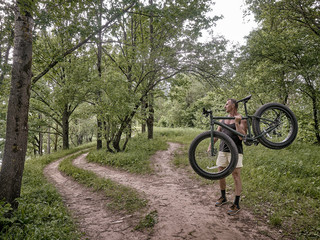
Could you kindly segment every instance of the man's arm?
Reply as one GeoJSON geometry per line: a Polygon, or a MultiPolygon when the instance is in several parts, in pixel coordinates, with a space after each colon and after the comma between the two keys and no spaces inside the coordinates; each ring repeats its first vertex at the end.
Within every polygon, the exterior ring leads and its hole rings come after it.
{"type": "MultiPolygon", "coordinates": [[[[243,134],[244,135],[248,134],[247,133],[248,126],[247,125],[247,120],[241,120],[242,116],[241,115],[237,115],[236,117],[235,115],[235,121],[236,131],[237,131],[243,134]]],[[[238,136],[241,141],[242,139],[242,137],[240,136],[238,136]]]]}

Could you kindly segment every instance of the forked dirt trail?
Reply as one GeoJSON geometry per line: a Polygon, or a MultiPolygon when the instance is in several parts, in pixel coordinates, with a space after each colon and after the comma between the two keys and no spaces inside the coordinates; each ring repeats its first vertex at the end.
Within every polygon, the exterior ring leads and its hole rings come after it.
{"type": "MultiPolygon", "coordinates": [[[[172,167],[171,162],[174,152],[179,148],[178,144],[170,143],[167,151],[158,151],[151,160],[156,169],[156,174],[145,176],[137,176],[92,163],[87,162],[84,154],[74,160],[74,165],[94,172],[98,175],[134,188],[146,195],[149,201],[149,209],[158,211],[158,221],[151,233],[144,233],[134,230],[130,216],[116,216],[105,208],[105,199],[98,194],[94,193],[62,175],[58,170],[58,162],[51,163],[45,170],[45,174],[54,182],[69,208],[78,222],[80,230],[85,232],[88,239],[153,239],[157,240],[184,239],[198,239],[202,240],[219,239],[278,239],[282,237],[277,232],[268,228],[266,224],[258,220],[244,208],[235,216],[230,216],[226,214],[229,205],[218,207],[213,206],[219,194],[218,183],[208,186],[199,186],[196,181],[190,179],[183,170],[172,167]]],[[[229,195],[229,199],[233,199],[233,195],[229,195]]]]}

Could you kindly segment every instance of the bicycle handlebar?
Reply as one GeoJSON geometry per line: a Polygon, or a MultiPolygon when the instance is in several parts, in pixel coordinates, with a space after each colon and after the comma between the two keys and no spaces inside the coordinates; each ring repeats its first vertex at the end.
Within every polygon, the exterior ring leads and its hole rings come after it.
{"type": "MultiPolygon", "coordinates": [[[[221,119],[235,119],[235,117],[224,117],[220,116],[216,117],[217,116],[212,116],[212,120],[213,119],[215,120],[219,119],[223,120],[221,119]]],[[[209,114],[213,115],[212,114],[212,110],[207,110],[204,108],[203,107],[203,112],[202,114],[206,117],[210,116],[209,115],[209,114]]],[[[248,116],[242,116],[241,120],[242,119],[243,120],[248,119],[248,116]]]]}
{"type": "Polygon", "coordinates": [[[212,110],[206,110],[204,107],[203,110],[203,116],[204,114],[207,118],[209,114],[212,114],[212,110]]]}

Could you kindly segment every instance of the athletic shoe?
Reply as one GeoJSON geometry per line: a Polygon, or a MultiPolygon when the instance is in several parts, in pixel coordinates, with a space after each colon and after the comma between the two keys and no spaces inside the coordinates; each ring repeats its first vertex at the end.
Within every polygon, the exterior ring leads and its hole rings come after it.
{"type": "Polygon", "coordinates": [[[219,207],[227,203],[227,199],[222,197],[222,195],[217,201],[215,204],[216,207],[219,207]]]}
{"type": "Polygon", "coordinates": [[[234,204],[229,208],[231,209],[227,212],[228,214],[229,215],[234,215],[238,213],[241,209],[234,204]]]}

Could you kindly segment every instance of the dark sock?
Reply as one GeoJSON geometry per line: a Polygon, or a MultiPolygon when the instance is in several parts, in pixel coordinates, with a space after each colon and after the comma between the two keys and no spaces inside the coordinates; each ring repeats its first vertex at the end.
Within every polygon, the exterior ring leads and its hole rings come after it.
{"type": "Polygon", "coordinates": [[[235,199],[234,204],[239,208],[240,208],[239,204],[240,200],[240,196],[236,196],[235,199]]]}
{"type": "Polygon", "coordinates": [[[226,199],[226,190],[221,190],[221,194],[222,198],[226,199]]]}

